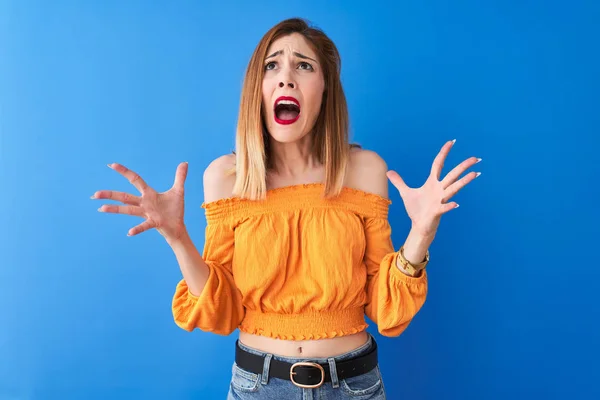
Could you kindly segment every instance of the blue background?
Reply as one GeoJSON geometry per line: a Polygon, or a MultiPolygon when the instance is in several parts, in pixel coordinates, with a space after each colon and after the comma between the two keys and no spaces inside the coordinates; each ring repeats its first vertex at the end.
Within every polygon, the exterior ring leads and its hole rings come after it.
{"type": "MultiPolygon", "coordinates": [[[[228,338],[198,331],[187,333],[174,325],[170,307],[175,285],[181,276],[173,252],[156,230],[129,238],[126,230],[142,221],[138,218],[95,212],[102,202],[88,199],[96,190],[109,189],[138,193],[123,177],[105,166],[116,161],[136,170],[156,190],[170,188],[178,162],[190,161],[186,189],[186,224],[198,248],[204,245],[204,225],[202,173],[211,160],[232,150],[243,72],[256,43],[271,26],[288,17],[302,16],[324,29],[339,47],[343,62],[343,81],[350,106],[353,140],[378,153],[413,187],[423,183],[434,157],[445,140],[457,138],[444,172],[471,155],[482,157],[482,176],[454,197],[462,206],[446,215],[431,249],[430,292],[425,306],[402,336],[390,339],[377,334],[386,389],[390,399],[501,399],[508,398],[583,399],[600,398],[597,240],[599,236],[598,195],[599,72],[600,3],[593,1],[509,1],[295,2],[117,2],[0,1],[0,399],[159,399],[226,398],[237,331],[228,338]]],[[[390,185],[393,240],[400,247],[410,224],[397,191],[390,185]]]]}

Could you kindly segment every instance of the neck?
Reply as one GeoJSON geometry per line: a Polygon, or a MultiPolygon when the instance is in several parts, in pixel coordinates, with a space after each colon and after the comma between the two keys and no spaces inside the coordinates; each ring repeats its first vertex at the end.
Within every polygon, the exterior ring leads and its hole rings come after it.
{"type": "Polygon", "coordinates": [[[307,135],[294,143],[285,143],[277,142],[272,139],[270,144],[271,152],[270,154],[272,169],[271,173],[276,175],[280,178],[288,180],[293,180],[301,178],[309,174],[320,166],[320,164],[313,155],[311,149],[311,135],[307,135]]]}

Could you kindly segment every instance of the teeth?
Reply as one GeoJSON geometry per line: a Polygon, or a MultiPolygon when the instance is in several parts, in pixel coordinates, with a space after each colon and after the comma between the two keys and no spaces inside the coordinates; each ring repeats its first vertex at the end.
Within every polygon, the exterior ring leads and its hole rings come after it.
{"type": "Polygon", "coordinates": [[[289,100],[281,100],[277,102],[276,105],[277,106],[281,104],[294,105],[298,106],[297,105],[297,103],[293,101],[289,100]]]}

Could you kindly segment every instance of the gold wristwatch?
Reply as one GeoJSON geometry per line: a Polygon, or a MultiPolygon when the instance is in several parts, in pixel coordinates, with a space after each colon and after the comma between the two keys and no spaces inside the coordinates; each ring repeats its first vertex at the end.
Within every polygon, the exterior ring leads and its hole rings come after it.
{"type": "Polygon", "coordinates": [[[404,247],[402,246],[398,253],[398,262],[401,264],[403,269],[411,275],[415,275],[425,268],[429,261],[429,250],[427,250],[424,261],[420,263],[416,264],[412,264],[405,258],[403,253],[404,247]]]}

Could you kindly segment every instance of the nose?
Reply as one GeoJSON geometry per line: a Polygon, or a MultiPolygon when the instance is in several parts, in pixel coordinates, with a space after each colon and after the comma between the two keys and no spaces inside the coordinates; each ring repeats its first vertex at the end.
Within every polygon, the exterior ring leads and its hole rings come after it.
{"type": "MultiPolygon", "coordinates": [[[[295,86],[293,82],[289,82],[288,81],[287,86],[293,89],[295,86]]],[[[279,85],[280,88],[282,88],[286,85],[285,84],[284,82],[280,82],[279,85]]]]}

